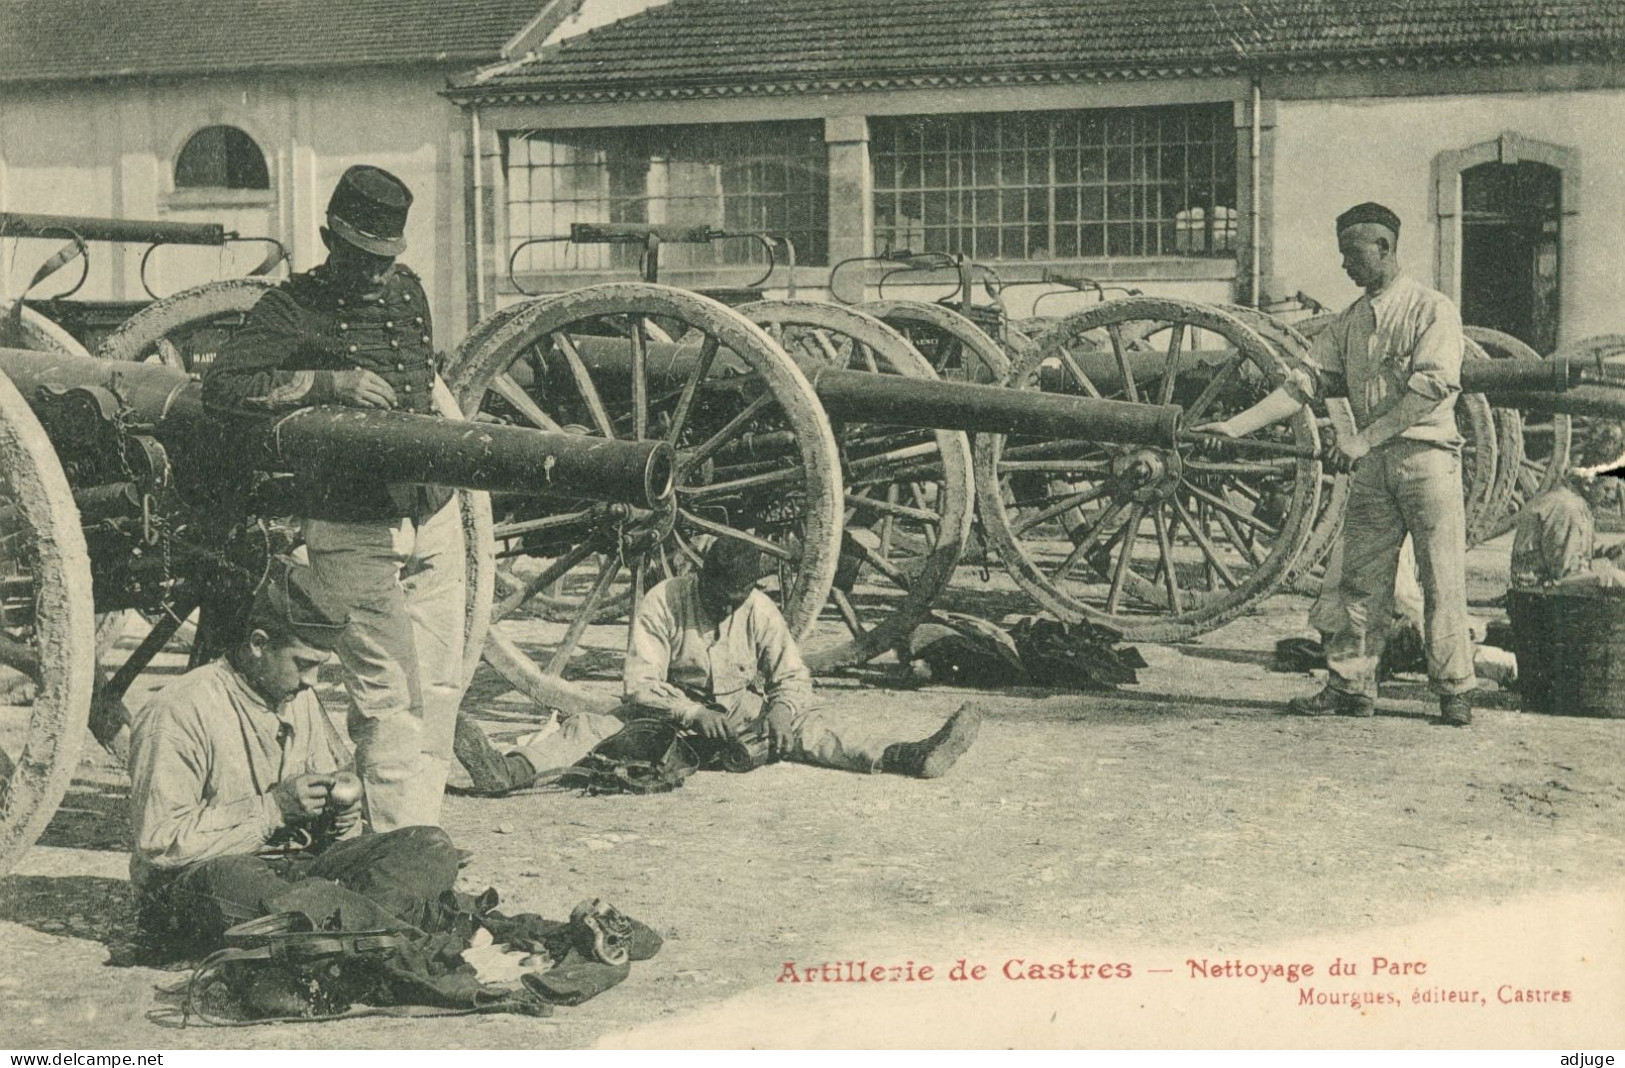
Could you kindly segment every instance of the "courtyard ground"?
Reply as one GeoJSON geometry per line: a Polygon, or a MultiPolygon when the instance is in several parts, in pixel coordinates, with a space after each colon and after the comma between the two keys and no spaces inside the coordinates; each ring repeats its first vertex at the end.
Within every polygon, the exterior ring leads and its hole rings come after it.
{"type": "MultiPolygon", "coordinates": [[[[563,917],[580,898],[601,896],[665,934],[665,949],[601,998],[542,1020],[494,1016],[416,1022],[375,1018],[314,1025],[180,1029],[162,994],[185,974],[130,965],[124,773],[92,744],[56,821],[0,887],[0,1045],[33,1048],[575,1047],[597,1045],[1356,1045],[1621,1046],[1625,1034],[1625,782],[1621,776],[1625,721],[1524,715],[1510,694],[1486,691],[1472,729],[1439,728],[1420,679],[1388,684],[1376,719],[1319,721],[1283,717],[1281,703],[1315,683],[1268,670],[1275,640],[1301,632],[1307,599],[1283,593],[1257,612],[1187,645],[1144,645],[1140,683],[1110,695],[895,687],[884,670],[854,671],[821,684],[841,722],[900,738],[920,737],[966,700],[987,715],[978,743],[946,778],[926,782],[777,765],[743,776],[704,772],[670,795],[599,797],[544,791],[498,800],[448,797],[443,823],[472,854],[461,888],[498,887],[507,909],[563,917]],[[898,969],[868,983],[829,982],[825,962],[898,969]],[[1028,978],[1030,966],[1071,963],[1073,979],[1028,978]],[[1316,973],[1293,977],[1256,966],[1308,962],[1316,973]],[[1098,965],[1127,966],[1129,976],[1099,980],[1098,965]],[[1334,974],[1338,956],[1358,971],[1334,974]]],[[[467,704],[499,740],[532,730],[534,709],[483,669],[467,704]]],[[[1487,602],[1504,574],[1505,540],[1473,553],[1473,596],[1487,602]]],[[[329,674],[322,688],[336,714],[342,697],[329,674]]]]}

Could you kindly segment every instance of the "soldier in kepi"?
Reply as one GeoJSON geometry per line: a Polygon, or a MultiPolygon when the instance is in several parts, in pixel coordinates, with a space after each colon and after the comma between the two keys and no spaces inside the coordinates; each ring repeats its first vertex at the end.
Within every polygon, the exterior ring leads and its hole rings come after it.
{"type": "MultiPolygon", "coordinates": [[[[351,620],[338,649],[350,702],[348,727],[365,790],[365,826],[373,831],[438,824],[461,688],[464,549],[460,513],[450,491],[436,487],[384,483],[367,473],[367,458],[359,455],[351,466],[299,487],[304,542],[315,583],[351,620]]],[[[429,304],[418,276],[395,260],[406,248],[404,233],[412,195],[401,180],[377,167],[357,165],[344,172],[331,196],[321,236],[329,251],[326,262],[268,292],[253,308],[243,328],[226,343],[203,381],[204,403],[216,413],[274,413],[327,404],[431,414],[436,373],[429,304]]]]}
{"type": "Polygon", "coordinates": [[[1319,694],[1290,701],[1289,711],[1302,715],[1371,716],[1375,709],[1377,665],[1388,628],[1402,545],[1408,533],[1413,540],[1424,602],[1424,637],[1430,686],[1438,696],[1441,723],[1460,727],[1471,723],[1470,695],[1476,686],[1465,585],[1465,532],[1459,436],[1454,417],[1464,345],[1459,313],[1449,298],[1403,275],[1396,255],[1401,221],[1388,207],[1364,202],[1338,216],[1336,230],[1345,273],[1365,292],[1312,341],[1305,367],[1294,372],[1283,385],[1246,412],[1194,429],[1239,438],[1292,415],[1316,396],[1346,394],[1359,432],[1335,441],[1330,463],[1353,473],[1342,535],[1343,563],[1336,628],[1326,642],[1329,683],[1319,694]]]}
{"type": "Polygon", "coordinates": [[[761,553],[751,545],[719,538],[708,548],[698,571],[662,581],[648,592],[635,613],[625,668],[623,705],[619,715],[577,713],[560,728],[501,758],[493,749],[485,760],[466,760],[482,793],[501,793],[531,785],[540,774],[572,764],[631,719],[650,717],[672,719],[688,733],[722,744],[736,744],[754,756],[752,763],[786,761],[864,773],[884,772],[927,779],[942,776],[972,744],[979,729],[981,714],[968,704],[951,715],[934,734],[920,741],[897,741],[835,728],[819,710],[810,672],[779,610],[758,587],[765,570],[761,553]]]}

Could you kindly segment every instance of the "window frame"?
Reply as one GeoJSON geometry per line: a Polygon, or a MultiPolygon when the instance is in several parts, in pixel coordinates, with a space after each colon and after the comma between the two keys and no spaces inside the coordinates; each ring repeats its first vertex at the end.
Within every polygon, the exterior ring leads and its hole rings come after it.
{"type": "Polygon", "coordinates": [[[922,113],[871,117],[870,171],[875,220],[870,243],[879,254],[902,225],[881,222],[885,216],[901,219],[905,198],[913,197],[922,209],[904,233],[927,238],[934,228],[946,238],[910,251],[964,252],[967,257],[1020,275],[1044,265],[1087,263],[1102,276],[1233,278],[1245,253],[1244,184],[1234,129],[1234,100],[1087,108],[1046,108],[1015,112],[922,113]],[[1149,188],[1161,197],[1172,181],[1142,170],[1148,155],[1158,168],[1168,146],[1184,148],[1181,190],[1186,207],[1153,217],[1140,209],[1149,188]],[[1203,207],[1205,231],[1211,239],[1213,219],[1227,214],[1227,246],[1195,254],[1177,252],[1181,214],[1203,207]],[[919,181],[910,188],[905,167],[910,153],[886,147],[908,137],[908,123],[916,124],[919,181]],[[939,187],[925,183],[927,159],[944,156],[946,181],[939,187]],[[1021,220],[1002,219],[1008,191],[1019,192],[1026,201],[1021,220]],[[934,223],[926,199],[937,192],[949,199],[949,209],[942,223],[934,223]],[[1205,147],[1209,161],[1204,175],[1190,173],[1190,147],[1205,147]],[[1024,157],[1022,181],[1006,180],[1005,157],[1024,157]],[[1008,231],[1023,231],[1020,257],[1009,255],[1003,243],[1008,231]],[[1206,137],[1194,140],[1189,125],[1193,111],[1203,113],[1206,137]],[[1083,150],[1098,148],[1098,171],[1085,175],[1083,150]],[[1130,237],[1130,251],[1117,251],[1111,243],[1114,227],[1130,237]],[[1112,190],[1128,203],[1129,218],[1113,216],[1112,190]],[[1087,216],[1083,190],[1098,191],[1098,212],[1087,216]],[[1213,193],[1199,205],[1189,202],[1203,178],[1213,193]],[[1177,111],[1180,139],[1160,138],[1177,111]],[[1153,236],[1169,247],[1150,252],[1134,252],[1153,236]],[[1037,227],[1043,228],[1042,254],[1034,256],[1032,238],[1037,227]],[[1085,245],[1085,231],[1098,226],[1099,248],[1085,245]],[[1129,138],[1114,144],[1111,129],[1122,122],[1129,138]],[[991,235],[998,243],[998,253],[990,256],[980,243],[991,235]],[[981,157],[999,157],[997,171],[987,171],[981,157]],[[1095,140],[1085,143],[1083,130],[1092,124],[1099,132],[1095,140]],[[1001,218],[983,221],[981,211],[991,205],[1001,218]],[[1063,174],[1067,154],[1077,148],[1074,167],[1063,174]],[[1041,195],[1039,218],[1034,220],[1033,193],[1041,195]],[[1065,227],[1074,231],[1072,242],[1057,240],[1065,227]],[[1039,126],[1045,135],[1041,147],[1030,135],[1039,126]],[[1112,164],[1126,165],[1127,175],[1113,176],[1112,164]],[[1007,147],[1005,133],[1013,127],[1019,136],[1007,147]],[[1035,159],[1044,167],[1041,176],[1031,173],[1035,159]],[[1145,122],[1153,123],[1153,137],[1144,137],[1145,122]],[[1061,203],[1068,192],[1075,193],[1070,205],[1061,203]],[[997,147],[983,142],[991,134],[997,147]]]}
{"type": "MultiPolygon", "coordinates": [[[[671,204],[699,205],[708,198],[700,196],[671,197],[668,191],[634,200],[618,199],[606,145],[623,148],[648,131],[656,135],[641,158],[649,168],[661,167],[663,185],[676,165],[695,164],[710,169],[718,183],[716,209],[729,212],[734,194],[721,189],[723,171],[743,167],[753,174],[763,165],[783,164],[784,188],[763,192],[752,178],[748,189],[736,194],[759,211],[758,199],[777,193],[803,199],[806,224],[782,229],[814,231],[824,263],[808,265],[805,242],[797,241],[797,265],[811,274],[826,272],[829,252],[829,159],[820,121],[803,119],[764,119],[745,122],[708,122],[577,127],[513,126],[494,131],[497,151],[493,176],[498,180],[493,192],[497,292],[502,295],[544,292],[636,277],[640,245],[620,246],[597,255],[578,256],[577,264],[529,267],[519,262],[510,276],[508,262],[536,225],[527,217],[523,230],[515,227],[516,207],[529,213],[534,206],[584,204],[601,206],[603,215],[614,217],[627,203],[663,204],[667,220],[671,204]],[[723,159],[682,159],[665,151],[685,133],[747,148],[762,137],[762,127],[779,127],[787,144],[804,135],[809,149],[803,157],[785,154],[765,159],[752,152],[723,159]],[[527,140],[553,145],[588,140],[599,135],[598,159],[585,163],[554,161],[523,166],[523,188],[516,190],[515,146],[527,140]],[[569,200],[534,200],[536,172],[547,167],[594,169],[599,195],[569,200]],[[806,187],[793,187],[795,169],[810,167],[806,187]]],[[[746,262],[690,260],[677,250],[700,247],[668,244],[662,248],[661,282],[698,287],[745,285],[761,278],[766,262],[753,256],[746,262]]],[[[559,208],[546,209],[555,230],[568,230],[568,222],[558,223],[559,208]]],[[[782,283],[784,263],[781,255],[769,285],[782,283]]],[[[720,225],[678,220],[674,225],[720,225]]]]}
{"type": "Polygon", "coordinates": [[[166,177],[167,191],[163,198],[166,209],[179,211],[212,208],[260,208],[274,205],[277,197],[277,177],[273,159],[264,150],[263,141],[239,122],[225,121],[211,121],[191,128],[170,154],[166,177]],[[179,162],[187,149],[203,131],[216,128],[235,129],[245,137],[259,153],[265,168],[267,183],[266,188],[234,188],[226,186],[181,186],[177,184],[179,162]]]}

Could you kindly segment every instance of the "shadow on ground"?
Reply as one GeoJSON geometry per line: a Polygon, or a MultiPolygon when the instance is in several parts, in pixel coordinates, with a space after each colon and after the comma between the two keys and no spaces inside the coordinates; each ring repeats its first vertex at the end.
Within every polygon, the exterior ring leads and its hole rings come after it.
{"type": "Polygon", "coordinates": [[[128,881],[98,876],[74,875],[62,876],[12,875],[0,881],[0,922],[11,922],[51,935],[92,940],[110,946],[126,945],[135,938],[135,915],[128,881]]]}
{"type": "Polygon", "coordinates": [[[107,783],[76,779],[38,842],[40,846],[111,852],[126,852],[129,848],[128,814],[129,790],[125,783],[107,783]]]}

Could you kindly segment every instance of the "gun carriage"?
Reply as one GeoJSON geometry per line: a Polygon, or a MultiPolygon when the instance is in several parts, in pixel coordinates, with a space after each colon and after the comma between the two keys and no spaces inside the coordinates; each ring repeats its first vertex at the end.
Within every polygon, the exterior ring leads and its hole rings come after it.
{"type": "MultiPolygon", "coordinates": [[[[9,862],[40,833],[69,784],[87,723],[99,741],[114,747],[124,720],[120,699],[132,681],[189,615],[200,612],[193,661],[217,652],[233,617],[244,610],[274,553],[295,549],[297,534],[276,519],[292,511],[286,493],[292,478],[317,478],[358,461],[385,479],[456,486],[470,538],[468,603],[463,624],[476,655],[490,614],[489,505],[484,491],[602,501],[610,508],[655,508],[669,496],[675,464],[671,448],[659,442],[591,441],[572,435],[387,412],[318,407],[283,417],[222,422],[203,413],[198,382],[176,368],[17,349],[0,349],[0,664],[31,679],[35,694],[25,716],[5,720],[0,792],[0,862],[9,862]],[[111,677],[96,660],[95,614],[137,609],[157,623],[111,677]]],[[[448,393],[439,400],[449,414],[456,411],[448,393]]]]}

